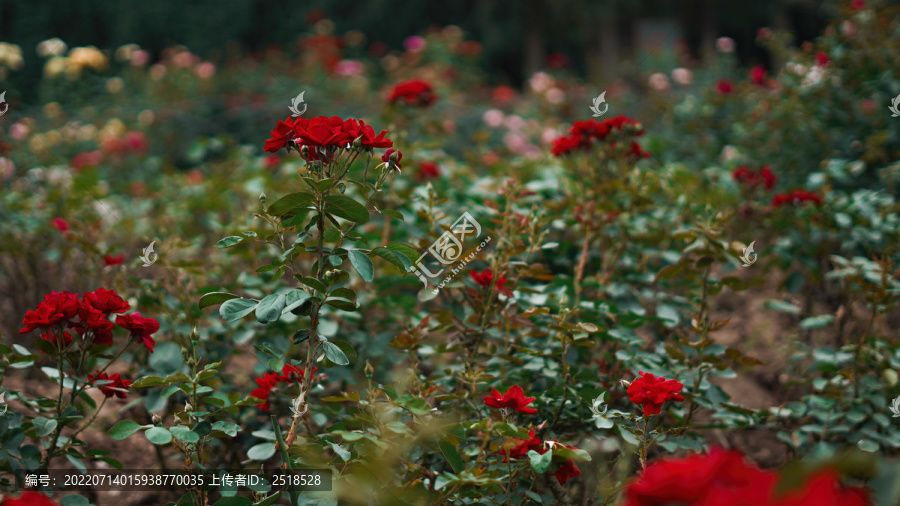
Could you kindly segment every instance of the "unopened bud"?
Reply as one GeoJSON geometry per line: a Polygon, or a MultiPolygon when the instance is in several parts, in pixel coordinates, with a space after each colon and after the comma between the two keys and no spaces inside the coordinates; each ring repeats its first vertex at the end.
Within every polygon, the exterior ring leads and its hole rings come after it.
{"type": "Polygon", "coordinates": [[[300,148],[300,152],[301,154],[304,159],[308,159],[309,157],[309,148],[306,144],[300,148]]]}
{"type": "Polygon", "coordinates": [[[265,193],[263,192],[262,192],[259,197],[259,199],[260,203],[264,205],[266,202],[267,198],[265,193]]]}
{"type": "Polygon", "coordinates": [[[157,414],[153,414],[152,417],[152,423],[155,425],[159,425],[161,422],[161,417],[157,414]]]}
{"type": "Polygon", "coordinates": [[[361,135],[355,139],[352,144],[353,149],[358,150],[362,147],[362,140],[363,136],[361,135]]]}
{"type": "Polygon", "coordinates": [[[190,413],[193,411],[193,406],[188,402],[186,402],[185,405],[185,412],[190,413]]]}
{"type": "Polygon", "coordinates": [[[396,150],[391,153],[390,158],[391,162],[395,164],[399,161],[402,156],[401,152],[396,150]]]}
{"type": "Polygon", "coordinates": [[[628,388],[630,385],[632,383],[624,379],[619,379],[620,383],[626,388],[628,388]]]}
{"type": "Polygon", "coordinates": [[[372,377],[374,373],[374,368],[367,359],[366,364],[364,369],[365,375],[366,373],[367,378],[372,378],[372,377]]]}

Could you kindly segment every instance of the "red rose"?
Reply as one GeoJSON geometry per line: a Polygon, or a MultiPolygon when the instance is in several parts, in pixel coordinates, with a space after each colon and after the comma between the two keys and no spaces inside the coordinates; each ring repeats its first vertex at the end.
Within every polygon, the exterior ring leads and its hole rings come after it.
{"type": "Polygon", "coordinates": [[[581,147],[580,139],[570,136],[561,136],[553,141],[552,154],[555,156],[560,156],[581,147]]]}
{"type": "Polygon", "coordinates": [[[722,79],[716,82],[716,90],[721,94],[728,94],[732,93],[733,89],[733,84],[728,80],[722,79]]]}
{"type": "MultiPolygon", "coordinates": [[[[55,347],[58,347],[59,337],[56,333],[45,332],[40,335],[41,339],[50,343],[55,347]]],[[[67,348],[73,340],[72,336],[68,331],[63,331],[63,349],[67,348]]]]}
{"type": "Polygon", "coordinates": [[[424,107],[432,105],[437,100],[437,96],[434,92],[432,86],[428,82],[421,80],[414,79],[399,83],[393,87],[387,99],[389,103],[393,104],[402,99],[408,105],[414,105],[424,107]]]}
{"type": "Polygon", "coordinates": [[[818,66],[826,66],[830,63],[830,58],[828,54],[824,52],[820,51],[816,53],[815,57],[818,66]]]}
{"type": "Polygon", "coordinates": [[[269,152],[275,152],[283,148],[292,140],[296,137],[296,133],[294,129],[294,124],[295,120],[292,118],[288,118],[284,121],[278,121],[274,130],[270,132],[271,138],[265,141],[264,151],[269,152]]]}
{"type": "Polygon", "coordinates": [[[350,119],[345,122],[343,128],[352,142],[361,137],[361,145],[366,148],[370,149],[375,148],[381,149],[386,148],[392,148],[393,142],[385,137],[388,132],[383,130],[376,136],[372,127],[366,124],[361,120],[350,119]]]}
{"type": "Polygon", "coordinates": [[[529,450],[539,451],[543,445],[543,441],[534,435],[534,431],[532,428],[529,432],[529,439],[520,439],[514,438],[509,441],[517,442],[516,446],[512,447],[507,450],[508,444],[504,444],[504,447],[500,449],[499,453],[506,456],[503,462],[507,462],[509,458],[517,459],[526,457],[529,450]]]}
{"type": "Polygon", "coordinates": [[[801,189],[797,189],[787,193],[783,193],[775,195],[772,200],[772,205],[777,208],[787,205],[799,205],[805,202],[811,202],[817,206],[823,203],[822,197],[813,192],[801,189]]]}
{"type": "Polygon", "coordinates": [[[506,393],[501,395],[498,390],[493,389],[490,396],[484,396],[484,404],[490,407],[498,409],[507,408],[519,412],[527,414],[534,414],[538,412],[538,409],[527,407],[527,405],[532,403],[536,397],[525,397],[523,390],[520,386],[514,384],[506,393]]]}
{"type": "Polygon", "coordinates": [[[392,148],[388,148],[384,153],[381,158],[384,163],[389,167],[396,167],[398,171],[401,169],[401,164],[399,163],[403,156],[401,152],[392,148]],[[396,153],[395,160],[390,159],[396,153]]]}
{"type": "Polygon", "coordinates": [[[108,375],[105,372],[101,373],[98,369],[97,373],[88,376],[88,382],[92,384],[97,380],[107,380],[112,382],[97,386],[101,392],[108,398],[115,396],[121,399],[127,398],[127,394],[126,391],[130,388],[131,380],[123,379],[119,373],[108,375]]]}
{"type": "Polygon", "coordinates": [[[87,166],[98,166],[103,162],[104,156],[103,151],[95,150],[97,151],[81,152],[73,156],[69,163],[71,167],[73,167],[77,171],[87,166]]]}
{"type": "Polygon", "coordinates": [[[23,328],[18,332],[23,334],[34,330],[38,328],[44,328],[51,327],[65,320],[65,315],[58,310],[54,305],[47,304],[42,302],[36,309],[27,311],[23,319],[23,328]]]}
{"type": "Polygon", "coordinates": [[[419,166],[419,170],[417,174],[417,178],[426,180],[440,177],[441,173],[440,168],[437,164],[430,162],[424,162],[419,166]]]}
{"type": "Polygon", "coordinates": [[[57,503],[54,502],[49,498],[41,493],[29,491],[24,491],[18,498],[8,497],[2,502],[2,506],[57,506],[57,503]]]}
{"type": "Polygon", "coordinates": [[[101,287],[93,292],[83,294],[83,300],[95,308],[107,314],[114,313],[121,313],[130,309],[130,305],[114,291],[101,287]]]}
{"type": "Polygon", "coordinates": [[[59,231],[64,233],[70,231],[70,227],[68,223],[65,219],[61,218],[53,218],[50,223],[59,231]]]}
{"type": "Polygon", "coordinates": [[[295,126],[295,131],[297,135],[295,142],[300,146],[305,145],[310,147],[310,151],[317,147],[341,147],[346,145],[354,140],[344,130],[344,121],[338,117],[315,117],[306,122],[298,122],[295,126]]]}
{"type": "Polygon", "coordinates": [[[103,260],[105,265],[109,266],[113,266],[118,265],[123,263],[124,259],[124,253],[119,255],[106,255],[103,260]]]}
{"type": "Polygon", "coordinates": [[[78,299],[77,295],[67,291],[61,292],[57,292],[53,291],[45,295],[43,300],[43,304],[47,304],[63,315],[64,320],[70,319],[78,314],[81,303],[78,299]]]}
{"type": "Polygon", "coordinates": [[[865,8],[866,4],[864,0],[853,0],[850,4],[850,8],[855,11],[861,10],[861,9],[865,8]]]}
{"type": "Polygon", "coordinates": [[[684,397],[680,393],[684,385],[675,380],[666,380],[662,377],[657,378],[653,374],[640,372],[640,377],[633,381],[627,390],[628,395],[631,402],[642,405],[645,416],[650,415],[659,415],[661,407],[663,403],[670,400],[679,401],[684,401],[684,397]]]}
{"type": "Polygon", "coordinates": [[[257,407],[263,411],[268,412],[270,408],[270,404],[269,397],[278,380],[278,376],[273,373],[265,373],[264,377],[255,379],[258,387],[252,390],[250,395],[263,400],[263,404],[258,404],[257,407]]]}
{"type": "Polygon", "coordinates": [[[751,79],[754,83],[761,86],[766,84],[767,78],[767,73],[764,67],[760,66],[756,66],[751,69],[751,79]]]}
{"type": "Polygon", "coordinates": [[[649,464],[637,480],[630,482],[625,492],[625,506],[656,506],[672,504],[699,505],[771,505],[770,497],[778,478],[774,475],[747,464],[739,453],[714,448],[708,455],[696,455],[680,458],[668,458],[649,464]]]}
{"type": "Polygon", "coordinates": [[[559,481],[560,485],[564,485],[570,478],[576,477],[581,475],[581,471],[576,466],[573,459],[569,459],[560,466],[556,471],[552,473],[559,481]]]}
{"type": "Polygon", "coordinates": [[[87,302],[85,302],[80,306],[79,313],[81,326],[89,330],[108,330],[112,329],[114,325],[107,317],[106,313],[94,307],[87,302]]]}
{"type": "Polygon", "coordinates": [[[869,506],[872,502],[867,490],[859,487],[846,487],[841,484],[839,476],[836,472],[830,469],[825,469],[817,472],[807,480],[802,488],[779,497],[775,504],[779,506],[869,506]]]}
{"type": "MultiPolygon", "coordinates": [[[[276,380],[280,382],[299,382],[303,380],[305,376],[305,368],[289,364],[285,364],[280,375],[276,375],[276,380]]],[[[317,369],[313,366],[312,372],[314,373],[317,369]]]]}
{"type": "Polygon", "coordinates": [[[760,172],[761,177],[763,181],[763,185],[766,190],[772,190],[777,182],[779,177],[767,166],[763,166],[760,172]]]}
{"type": "Polygon", "coordinates": [[[160,326],[157,320],[147,317],[143,317],[136,312],[130,315],[121,315],[116,318],[116,324],[123,328],[130,331],[133,338],[138,341],[144,344],[152,354],[155,340],[150,336],[159,330],[160,326]]]}

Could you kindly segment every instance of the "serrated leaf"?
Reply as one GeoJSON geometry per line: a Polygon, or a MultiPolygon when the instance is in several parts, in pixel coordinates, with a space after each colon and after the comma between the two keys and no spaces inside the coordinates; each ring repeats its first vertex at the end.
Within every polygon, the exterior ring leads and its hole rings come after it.
{"type": "Polygon", "coordinates": [[[289,194],[279,199],[266,209],[266,211],[270,216],[281,217],[293,210],[297,208],[304,207],[315,200],[315,196],[308,193],[299,192],[297,193],[289,194]]]}
{"type": "Polygon", "coordinates": [[[342,350],[335,344],[329,341],[323,343],[323,350],[326,358],[337,365],[346,365],[350,363],[349,360],[342,350]]]}
{"type": "Polygon", "coordinates": [[[353,199],[342,195],[332,195],[325,197],[326,207],[326,212],[338,217],[357,223],[366,223],[369,219],[369,215],[368,211],[364,206],[353,199]]]}
{"type": "Polygon", "coordinates": [[[234,246],[244,241],[244,238],[239,236],[230,236],[224,238],[217,242],[215,246],[218,248],[226,248],[234,246]]]}
{"type": "Polygon", "coordinates": [[[372,282],[374,278],[374,265],[369,257],[364,253],[358,250],[350,250],[348,253],[348,257],[353,268],[366,282],[372,282]]]}
{"type": "Polygon", "coordinates": [[[241,319],[252,312],[258,304],[256,300],[238,298],[240,299],[232,299],[224,302],[219,309],[220,315],[226,322],[230,323],[241,319]]]}
{"type": "Polygon", "coordinates": [[[285,306],[286,299],[284,294],[272,294],[263,298],[257,305],[255,311],[257,320],[261,323],[265,324],[277,321],[280,317],[285,306]]]}

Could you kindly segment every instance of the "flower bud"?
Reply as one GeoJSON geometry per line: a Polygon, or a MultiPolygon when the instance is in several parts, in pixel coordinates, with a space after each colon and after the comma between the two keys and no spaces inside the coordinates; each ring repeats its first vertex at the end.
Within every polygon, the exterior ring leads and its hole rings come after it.
{"type": "Polygon", "coordinates": [[[353,149],[356,150],[360,150],[362,146],[362,140],[363,136],[361,135],[355,139],[352,144],[353,149]]]}
{"type": "Polygon", "coordinates": [[[306,144],[300,148],[300,150],[301,156],[305,159],[309,160],[309,148],[306,144]]]}
{"type": "Polygon", "coordinates": [[[193,406],[188,402],[186,402],[185,405],[185,412],[189,413],[193,412],[193,406]]]}
{"type": "Polygon", "coordinates": [[[259,197],[259,199],[260,203],[264,205],[266,202],[267,198],[265,193],[263,192],[262,192],[259,197]]]}
{"type": "Polygon", "coordinates": [[[367,377],[367,378],[371,378],[373,376],[374,372],[374,368],[367,359],[366,364],[364,370],[367,377]]]}
{"type": "Polygon", "coordinates": [[[155,425],[159,425],[161,422],[161,417],[157,414],[153,414],[152,417],[152,423],[155,425]]]}

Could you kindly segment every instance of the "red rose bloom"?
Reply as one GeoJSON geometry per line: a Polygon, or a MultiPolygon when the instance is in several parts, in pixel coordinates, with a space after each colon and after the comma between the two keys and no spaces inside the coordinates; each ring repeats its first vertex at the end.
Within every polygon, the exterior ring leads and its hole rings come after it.
{"type": "Polygon", "coordinates": [[[527,407],[527,405],[532,403],[536,397],[525,397],[523,390],[520,386],[514,384],[506,393],[501,395],[498,390],[493,389],[490,396],[484,396],[484,405],[498,409],[507,408],[519,412],[527,414],[534,414],[538,412],[538,409],[527,407]]]}
{"type": "Polygon", "coordinates": [[[680,393],[684,385],[675,380],[666,380],[662,377],[657,378],[653,374],[640,372],[640,377],[633,381],[627,390],[628,395],[631,402],[642,405],[645,416],[650,415],[659,415],[661,407],[663,403],[670,400],[679,401],[684,401],[684,397],[680,393]]]}
{"type": "Polygon", "coordinates": [[[779,177],[767,166],[763,166],[760,170],[756,171],[752,170],[745,166],[739,166],[732,171],[732,179],[737,182],[750,189],[756,189],[761,183],[766,190],[773,189],[779,177]]]}
{"type": "Polygon", "coordinates": [[[767,73],[764,67],[760,66],[756,66],[751,69],[751,79],[754,84],[762,86],[766,84],[767,78],[767,73]]]}
{"type": "Polygon", "coordinates": [[[361,137],[361,145],[367,149],[377,148],[381,149],[386,148],[392,148],[393,142],[385,137],[388,132],[383,130],[376,136],[372,127],[366,124],[361,120],[355,119],[351,119],[346,121],[343,127],[352,142],[361,137]]]}
{"type": "MultiPolygon", "coordinates": [[[[560,156],[576,149],[589,150],[595,141],[602,142],[607,142],[612,134],[634,138],[642,136],[644,132],[640,124],[635,119],[620,115],[603,121],[592,119],[573,122],[568,135],[554,139],[552,151],[555,156],[560,156]]],[[[648,152],[644,151],[638,143],[632,141],[627,143],[628,149],[626,155],[630,157],[640,158],[649,156],[648,152]]],[[[616,147],[615,141],[609,141],[609,147],[616,147]]]]}
{"type": "Polygon", "coordinates": [[[258,404],[257,407],[263,411],[268,412],[270,408],[270,404],[269,397],[278,380],[278,376],[273,373],[265,373],[264,377],[255,379],[258,387],[252,390],[250,395],[263,400],[263,404],[258,404]]]}
{"type": "Polygon", "coordinates": [[[564,485],[570,478],[576,477],[581,475],[580,469],[576,467],[573,459],[569,459],[560,466],[556,471],[552,473],[559,481],[560,485],[564,485]]]}
{"type": "Polygon", "coordinates": [[[841,484],[839,475],[835,471],[826,468],[815,473],[807,480],[802,488],[779,497],[777,502],[773,503],[779,506],[870,506],[872,502],[868,492],[865,488],[853,487],[847,487],[841,484]]]}
{"type": "Polygon", "coordinates": [[[119,255],[106,255],[103,260],[105,265],[109,266],[113,266],[118,265],[123,263],[124,259],[124,253],[119,255]]]}
{"type": "Polygon", "coordinates": [[[106,313],[92,306],[87,301],[81,305],[79,310],[80,322],[80,326],[85,329],[94,331],[110,330],[115,326],[107,317],[106,313]]]}
{"type": "Polygon", "coordinates": [[[65,315],[61,312],[53,305],[41,302],[36,309],[27,311],[23,319],[23,328],[18,332],[23,334],[39,328],[44,328],[51,327],[65,320],[65,315]]]}
{"type": "Polygon", "coordinates": [[[708,455],[696,455],[680,458],[668,458],[649,464],[637,480],[633,480],[625,492],[625,506],[658,506],[671,504],[700,505],[767,505],[777,478],[773,473],[766,472],[747,464],[739,453],[714,448],[708,455]]]}
{"type": "Polygon", "coordinates": [[[53,502],[50,498],[40,493],[31,491],[24,491],[18,498],[10,497],[6,498],[2,503],[2,506],[57,506],[57,503],[53,502]]]}
{"type": "Polygon", "coordinates": [[[53,218],[50,223],[58,230],[64,233],[70,231],[70,227],[68,223],[65,219],[61,218],[53,218]]]}
{"type": "Polygon", "coordinates": [[[861,10],[861,9],[865,8],[866,4],[864,0],[853,0],[850,4],[850,8],[855,11],[861,10]]]}
{"type": "Polygon", "coordinates": [[[93,292],[85,293],[82,297],[85,303],[107,314],[124,312],[130,310],[130,305],[114,291],[101,287],[93,292]]]}
{"type": "MultiPolygon", "coordinates": [[[[285,364],[280,375],[276,375],[276,380],[280,382],[299,382],[303,380],[305,376],[305,368],[289,364],[285,364]]],[[[312,372],[314,373],[317,369],[313,366],[312,372]]]]}
{"type": "Polygon", "coordinates": [[[790,192],[778,194],[773,197],[772,204],[776,208],[788,205],[799,205],[805,202],[811,202],[818,206],[823,203],[822,197],[815,193],[805,190],[797,189],[790,192]]]}
{"type": "Polygon", "coordinates": [[[148,350],[152,353],[156,341],[150,336],[158,331],[160,327],[158,321],[152,318],[144,317],[136,312],[130,315],[121,315],[116,318],[116,324],[130,331],[133,338],[146,346],[148,350]]]}
{"type": "Polygon", "coordinates": [[[437,96],[429,82],[421,80],[414,79],[399,83],[393,87],[387,99],[388,102],[392,104],[402,100],[405,104],[426,107],[431,105],[437,100],[437,96]]]}
{"type": "MultiPolygon", "coordinates": [[[[41,339],[50,343],[55,347],[58,346],[59,338],[57,334],[49,332],[45,332],[40,335],[41,339]]],[[[63,331],[63,350],[69,346],[73,339],[72,335],[68,331],[63,331]]]]}
{"type": "Polygon", "coordinates": [[[816,53],[815,59],[816,57],[816,62],[818,66],[827,66],[830,62],[830,58],[828,54],[824,52],[820,51],[816,53]]]}
{"type": "Polygon", "coordinates": [[[581,147],[580,139],[570,136],[561,136],[553,141],[552,154],[555,156],[560,156],[581,147]]]}
{"type": "Polygon", "coordinates": [[[127,398],[127,394],[126,391],[130,388],[131,380],[123,379],[119,373],[108,375],[105,372],[101,373],[98,369],[97,373],[88,376],[88,382],[92,384],[97,380],[107,380],[113,382],[97,386],[103,394],[108,398],[115,396],[121,399],[127,398]]]}
{"type": "MultiPolygon", "coordinates": [[[[486,269],[480,273],[474,270],[469,272],[471,277],[478,285],[485,287],[490,287],[493,279],[493,273],[491,269],[486,269]]],[[[501,275],[497,279],[496,286],[499,291],[504,291],[505,287],[506,277],[501,275]]]]}
{"type": "Polygon", "coordinates": [[[44,296],[43,303],[49,305],[63,315],[63,319],[69,320],[78,314],[81,304],[77,295],[66,291],[62,292],[56,292],[54,291],[44,296]]]}
{"type": "Polygon", "coordinates": [[[440,168],[437,164],[430,162],[424,162],[419,166],[419,170],[417,174],[417,178],[425,180],[432,179],[440,177],[441,173],[440,168]]]}
{"type": "Polygon", "coordinates": [[[728,80],[722,79],[716,82],[716,90],[721,94],[729,94],[733,92],[733,84],[728,80]]]}
{"type": "Polygon", "coordinates": [[[519,443],[514,447],[507,449],[508,444],[504,444],[504,447],[500,449],[499,453],[506,456],[503,462],[507,462],[509,458],[517,459],[526,457],[529,450],[539,451],[543,445],[543,441],[534,435],[534,431],[532,428],[529,432],[529,439],[521,439],[513,438],[511,441],[519,443]]]}
{"type": "Polygon", "coordinates": [[[269,152],[275,152],[283,148],[292,140],[296,137],[296,133],[294,130],[294,118],[288,118],[284,121],[278,121],[274,130],[270,132],[271,138],[265,141],[264,151],[269,152]]]}

